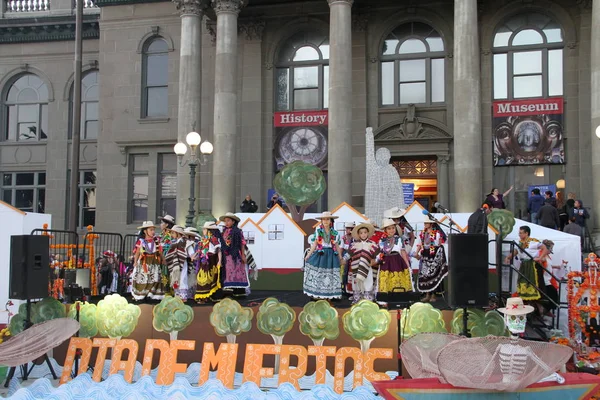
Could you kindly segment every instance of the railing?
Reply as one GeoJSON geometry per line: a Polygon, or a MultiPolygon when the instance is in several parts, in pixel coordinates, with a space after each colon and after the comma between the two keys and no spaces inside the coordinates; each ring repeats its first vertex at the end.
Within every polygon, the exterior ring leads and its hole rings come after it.
{"type": "MultiPolygon", "coordinates": [[[[10,13],[23,13],[32,12],[49,11],[51,8],[51,0],[0,0],[4,2],[5,6],[5,12],[10,13]]],[[[95,0],[84,0],[84,9],[89,9],[96,8],[95,0]]],[[[72,0],[72,4],[71,5],[73,9],[76,7],[76,0],[72,0]]]]}

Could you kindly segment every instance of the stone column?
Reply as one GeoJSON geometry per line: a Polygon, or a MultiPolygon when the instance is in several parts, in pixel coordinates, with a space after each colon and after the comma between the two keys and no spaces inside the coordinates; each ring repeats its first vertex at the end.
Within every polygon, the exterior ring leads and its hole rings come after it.
{"type": "Polygon", "coordinates": [[[480,206],[482,194],[482,150],[480,76],[480,63],[477,12],[477,0],[455,0],[454,7],[454,142],[454,191],[456,199],[453,212],[472,212],[480,206]]]}
{"type": "MultiPolygon", "coordinates": [[[[179,80],[178,107],[178,124],[177,141],[186,143],[185,138],[192,129],[200,130],[201,102],[201,56],[202,20],[208,0],[173,0],[181,14],[181,34],[179,80]]],[[[185,218],[188,213],[190,183],[189,166],[178,166],[177,199],[177,211],[176,220],[182,227],[185,223],[185,218]]],[[[190,154],[189,149],[184,159],[190,154]]]]}
{"type": "Polygon", "coordinates": [[[595,219],[594,227],[600,226],[600,157],[597,156],[600,154],[600,139],[596,135],[596,130],[600,125],[600,0],[594,0],[592,7],[591,46],[591,100],[592,144],[591,148],[592,152],[592,168],[593,190],[593,200],[592,209],[595,219]]]}
{"type": "Polygon", "coordinates": [[[328,161],[328,207],[332,209],[344,202],[351,204],[352,200],[352,60],[351,8],[354,0],[328,0],[330,8],[330,36],[329,101],[329,138],[328,161]]]}
{"type": "Polygon", "coordinates": [[[212,193],[212,213],[217,218],[227,212],[236,212],[236,160],[238,101],[237,97],[238,35],[238,16],[243,5],[243,0],[212,0],[212,4],[217,16],[215,70],[214,132],[213,176],[212,193]]]}
{"type": "Polygon", "coordinates": [[[444,206],[450,209],[449,198],[449,168],[448,163],[451,158],[447,155],[437,155],[437,168],[438,172],[437,181],[438,202],[444,206]]]}

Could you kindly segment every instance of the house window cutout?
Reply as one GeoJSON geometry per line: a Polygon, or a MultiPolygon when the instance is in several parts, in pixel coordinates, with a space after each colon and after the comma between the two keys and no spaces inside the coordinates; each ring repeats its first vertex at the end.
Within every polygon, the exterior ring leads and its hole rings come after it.
{"type": "Polygon", "coordinates": [[[244,231],[243,234],[247,245],[251,245],[255,244],[255,237],[256,233],[251,231],[244,231]]]}
{"type": "Polygon", "coordinates": [[[284,225],[282,224],[271,224],[270,226],[269,224],[268,239],[271,240],[283,240],[284,238],[284,225]]]}

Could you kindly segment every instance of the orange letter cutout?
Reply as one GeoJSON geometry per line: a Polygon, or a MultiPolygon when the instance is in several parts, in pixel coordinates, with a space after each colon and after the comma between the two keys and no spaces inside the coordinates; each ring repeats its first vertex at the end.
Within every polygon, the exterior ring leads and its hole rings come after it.
{"type": "Polygon", "coordinates": [[[213,343],[204,343],[202,359],[198,385],[204,384],[209,378],[210,367],[217,370],[217,378],[226,388],[233,389],[238,348],[238,344],[221,344],[217,353],[215,354],[213,343]]]}
{"type": "Polygon", "coordinates": [[[128,383],[132,382],[138,351],[138,344],[135,340],[128,339],[124,340],[119,340],[116,345],[113,352],[111,365],[109,372],[110,375],[116,374],[120,370],[124,370],[124,378],[128,383]],[[129,350],[128,358],[124,362],[122,359],[122,354],[125,349],[129,350]]]}
{"type": "Polygon", "coordinates": [[[316,357],[316,370],[315,375],[316,379],[315,384],[317,385],[326,383],[326,372],[327,368],[326,364],[327,360],[327,357],[336,357],[336,347],[332,346],[308,346],[308,355],[316,357]]]}
{"type": "Polygon", "coordinates": [[[168,385],[172,383],[176,373],[185,373],[187,368],[187,364],[177,363],[177,354],[179,350],[187,350],[191,351],[195,349],[195,341],[179,340],[175,340],[171,341],[170,346],[165,340],[155,339],[147,340],[144,355],[142,370],[142,376],[149,375],[150,373],[154,349],[158,349],[160,353],[158,372],[156,383],[158,385],[168,385]]]}
{"type": "Polygon", "coordinates": [[[158,349],[160,353],[159,364],[159,370],[161,367],[161,362],[166,355],[170,350],[169,343],[164,340],[158,339],[148,339],[146,342],[142,367],[142,371],[141,376],[145,376],[150,375],[151,371],[151,367],[155,349],[158,349]]]}
{"type": "Polygon", "coordinates": [[[117,339],[98,338],[94,338],[93,341],[93,346],[99,348],[98,350],[96,362],[93,373],[92,378],[96,383],[101,381],[108,348],[112,348],[116,345],[117,339]]]}
{"type": "MultiPolygon", "coordinates": [[[[390,378],[387,374],[383,373],[379,373],[374,371],[374,363],[376,359],[393,359],[393,349],[387,349],[375,348],[367,351],[368,352],[364,355],[363,364],[363,370],[364,376],[369,382],[375,381],[386,380],[390,380],[390,378]]],[[[358,378],[358,371],[356,371],[357,367],[355,365],[355,377],[358,378]]]]}
{"type": "Polygon", "coordinates": [[[80,375],[87,372],[91,356],[92,346],[92,342],[89,338],[72,337],[70,341],[61,376],[60,383],[61,385],[71,380],[71,374],[76,354],[78,349],[82,351],[81,358],[79,364],[78,375],[80,375]]]}
{"type": "Polygon", "coordinates": [[[288,382],[293,384],[297,390],[301,390],[297,381],[306,374],[307,366],[308,352],[306,348],[302,346],[294,346],[282,345],[281,356],[279,366],[279,385],[288,382]],[[294,369],[290,368],[290,355],[295,355],[298,359],[297,367],[294,369]]]}
{"type": "Polygon", "coordinates": [[[342,394],[344,389],[345,365],[346,358],[352,358],[354,361],[354,375],[353,388],[363,385],[363,355],[360,349],[352,347],[353,348],[340,348],[337,353],[335,359],[334,391],[339,394],[342,394]]]}
{"type": "Polygon", "coordinates": [[[272,345],[248,344],[246,349],[243,378],[244,382],[252,382],[261,387],[261,378],[268,378],[273,377],[273,368],[262,368],[263,356],[267,354],[271,354],[276,355],[281,353],[281,345],[272,345]]]}

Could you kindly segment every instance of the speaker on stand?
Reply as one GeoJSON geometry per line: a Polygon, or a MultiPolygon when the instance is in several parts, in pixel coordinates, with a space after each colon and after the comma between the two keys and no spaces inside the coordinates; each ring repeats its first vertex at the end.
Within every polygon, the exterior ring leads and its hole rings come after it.
{"type": "Polygon", "coordinates": [[[489,272],[488,261],[489,251],[487,234],[450,234],[448,245],[449,250],[448,303],[451,308],[463,308],[463,336],[469,337],[468,326],[468,307],[489,307],[489,272]]]}

